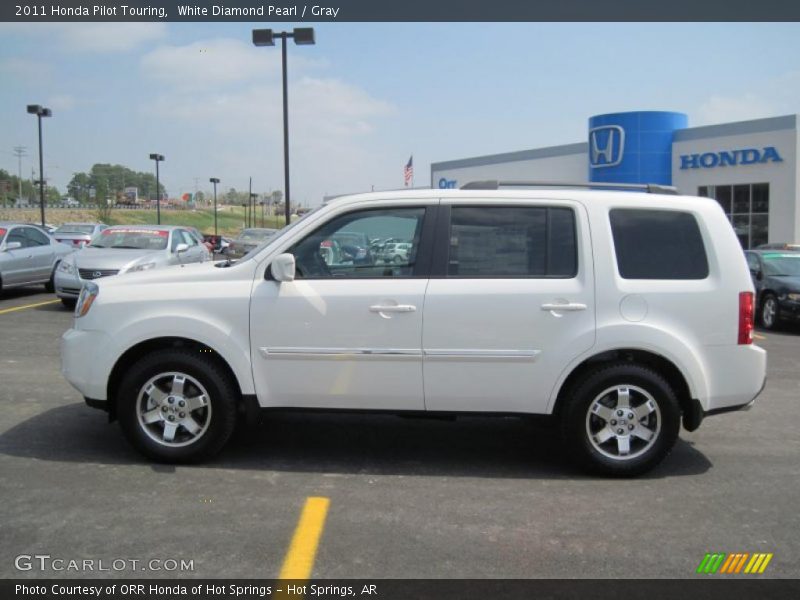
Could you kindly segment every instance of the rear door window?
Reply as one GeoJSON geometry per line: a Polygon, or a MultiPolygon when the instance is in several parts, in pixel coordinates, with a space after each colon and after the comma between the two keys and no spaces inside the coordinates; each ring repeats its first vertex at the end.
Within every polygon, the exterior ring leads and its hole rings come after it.
{"type": "Polygon", "coordinates": [[[30,246],[45,246],[50,244],[49,238],[42,232],[32,227],[25,227],[25,234],[30,241],[30,246]]]}
{"type": "Polygon", "coordinates": [[[452,206],[447,272],[447,277],[474,278],[573,278],[577,273],[577,248],[574,210],[562,207],[452,206]]]}
{"type": "Polygon", "coordinates": [[[678,211],[635,209],[612,209],[610,213],[610,222],[613,236],[619,275],[625,279],[693,280],[706,278],[709,273],[707,257],[701,233],[696,218],[691,213],[678,211]]]}

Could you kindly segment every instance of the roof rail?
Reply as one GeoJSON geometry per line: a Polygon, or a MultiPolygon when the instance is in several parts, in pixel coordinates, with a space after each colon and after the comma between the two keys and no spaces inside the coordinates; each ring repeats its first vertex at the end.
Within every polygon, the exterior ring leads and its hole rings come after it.
{"type": "Polygon", "coordinates": [[[651,193],[678,195],[678,190],[673,186],[657,184],[640,184],[595,182],[559,182],[537,181],[510,181],[484,180],[470,182],[461,186],[461,190],[496,190],[502,187],[538,187],[593,188],[643,191],[651,193]]]}

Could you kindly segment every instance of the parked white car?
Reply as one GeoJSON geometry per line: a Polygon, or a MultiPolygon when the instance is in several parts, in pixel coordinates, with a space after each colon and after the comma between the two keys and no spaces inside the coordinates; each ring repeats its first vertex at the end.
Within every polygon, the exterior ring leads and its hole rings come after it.
{"type": "Polygon", "coordinates": [[[81,248],[90,242],[93,237],[108,227],[107,225],[99,223],[66,223],[61,225],[53,232],[52,236],[58,241],[76,249],[81,248]]]}
{"type": "Polygon", "coordinates": [[[566,449],[583,467],[608,475],[635,475],[651,469],[665,457],[676,442],[681,422],[687,430],[696,430],[705,416],[749,407],[765,383],[766,352],[752,343],[753,287],[741,247],[721,207],[712,199],[621,191],[461,189],[368,194],[335,199],[285,229],[240,261],[209,263],[86,282],[80,297],[73,326],[62,339],[62,372],[92,406],[108,410],[135,448],[154,460],[177,462],[202,460],[216,454],[231,436],[237,416],[268,408],[353,409],[429,415],[490,413],[494,415],[550,415],[563,434],[566,449]],[[345,231],[367,237],[411,240],[410,262],[386,264],[382,260],[327,262],[319,255],[322,243],[345,231]]]}

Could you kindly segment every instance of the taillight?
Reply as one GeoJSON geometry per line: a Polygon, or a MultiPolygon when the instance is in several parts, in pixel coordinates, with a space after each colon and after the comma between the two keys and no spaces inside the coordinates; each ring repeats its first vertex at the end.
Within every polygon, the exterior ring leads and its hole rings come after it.
{"type": "Polygon", "coordinates": [[[751,344],[753,339],[754,319],[754,296],[753,292],[740,292],[739,297],[739,316],[738,339],[738,344],[741,345],[751,344]]]}

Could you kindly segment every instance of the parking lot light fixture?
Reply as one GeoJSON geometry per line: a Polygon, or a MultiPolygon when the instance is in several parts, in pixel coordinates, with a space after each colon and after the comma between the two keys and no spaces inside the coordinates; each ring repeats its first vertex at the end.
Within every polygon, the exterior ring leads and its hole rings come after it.
{"type": "Polygon", "coordinates": [[[218,234],[217,211],[217,184],[220,183],[220,179],[211,177],[209,180],[213,185],[214,209],[214,232],[215,238],[218,234]]]}
{"type": "Polygon", "coordinates": [[[315,45],[315,34],[313,28],[296,28],[289,32],[276,32],[270,29],[253,29],[252,34],[252,41],[255,46],[274,46],[276,37],[281,39],[282,59],[283,120],[284,140],[284,190],[285,212],[285,224],[289,225],[291,212],[290,203],[289,154],[288,129],[288,98],[287,75],[287,61],[286,42],[287,38],[292,38],[297,45],[315,45]]]}
{"type": "Polygon", "coordinates": [[[160,203],[161,197],[160,190],[159,167],[159,163],[165,160],[165,156],[155,153],[151,153],[149,156],[150,159],[155,161],[156,169],[156,185],[157,207],[157,224],[160,225],[160,203]]]}
{"type": "Polygon", "coordinates": [[[36,115],[38,123],[39,155],[39,179],[38,179],[40,195],[41,225],[45,227],[45,190],[43,164],[43,148],[42,125],[42,117],[51,117],[52,113],[51,109],[38,105],[35,104],[31,105],[27,105],[27,113],[36,115]]]}

